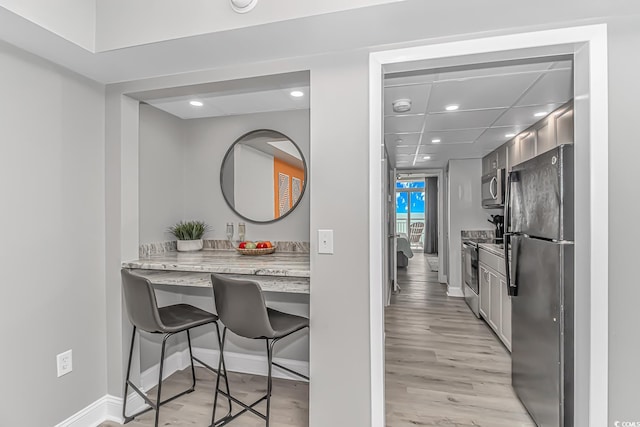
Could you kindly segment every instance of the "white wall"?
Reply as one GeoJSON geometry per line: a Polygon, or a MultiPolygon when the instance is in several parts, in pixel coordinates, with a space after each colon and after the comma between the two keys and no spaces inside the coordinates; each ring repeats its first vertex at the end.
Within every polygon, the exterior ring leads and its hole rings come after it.
{"type": "Polygon", "coordinates": [[[274,157],[249,146],[238,144],[234,150],[234,206],[237,211],[258,220],[267,221],[274,219],[275,195],[273,178],[274,174],[274,157]]]}
{"type": "Polygon", "coordinates": [[[0,201],[0,222],[4,225],[3,242],[0,246],[0,286],[3,295],[0,311],[0,324],[5,325],[0,363],[4,368],[0,389],[0,426],[53,426],[103,396],[106,392],[105,231],[105,202],[104,87],[0,42],[0,201]],[[56,354],[73,349],[73,372],[60,378],[56,378],[56,354]]]}
{"type": "Polygon", "coordinates": [[[491,214],[499,213],[499,210],[488,210],[481,207],[481,189],[482,159],[465,159],[463,160],[453,160],[449,161],[448,178],[448,214],[449,256],[448,283],[449,291],[453,293],[462,288],[461,265],[461,230],[493,230],[493,226],[487,222],[491,214]]]}
{"type": "Polygon", "coordinates": [[[184,166],[186,129],[184,120],[143,103],[140,107],[139,146],[139,238],[141,243],[161,242],[167,240],[175,240],[172,236],[166,232],[168,227],[184,219],[184,166]]]}

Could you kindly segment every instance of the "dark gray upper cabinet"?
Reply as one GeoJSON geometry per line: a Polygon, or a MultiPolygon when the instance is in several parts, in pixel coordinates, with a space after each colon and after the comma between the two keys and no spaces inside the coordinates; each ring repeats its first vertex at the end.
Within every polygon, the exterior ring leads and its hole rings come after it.
{"type": "Polygon", "coordinates": [[[503,144],[495,151],[497,156],[497,168],[500,169],[506,169],[507,165],[507,149],[506,144],[503,144]]]}
{"type": "Polygon", "coordinates": [[[536,156],[536,130],[532,130],[522,134],[518,136],[520,147],[520,162],[523,162],[532,158],[536,156]]]}
{"type": "Polygon", "coordinates": [[[557,115],[555,120],[556,136],[556,143],[557,145],[573,143],[574,141],[574,121],[573,110],[572,105],[571,107],[557,115]]]}

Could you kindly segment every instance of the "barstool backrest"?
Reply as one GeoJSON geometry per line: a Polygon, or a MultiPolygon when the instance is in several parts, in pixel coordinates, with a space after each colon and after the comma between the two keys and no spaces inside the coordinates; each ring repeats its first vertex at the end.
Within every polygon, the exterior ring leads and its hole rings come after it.
{"type": "Polygon", "coordinates": [[[264,338],[273,336],[274,331],[269,320],[267,309],[262,291],[258,283],[248,280],[229,279],[222,275],[212,274],[212,279],[216,308],[219,317],[226,327],[236,334],[246,338],[264,338]]]}
{"type": "Polygon", "coordinates": [[[125,269],[121,269],[121,275],[126,309],[131,323],[139,329],[149,332],[160,332],[164,329],[159,315],[156,297],[151,284],[148,279],[136,275],[125,269]]]}

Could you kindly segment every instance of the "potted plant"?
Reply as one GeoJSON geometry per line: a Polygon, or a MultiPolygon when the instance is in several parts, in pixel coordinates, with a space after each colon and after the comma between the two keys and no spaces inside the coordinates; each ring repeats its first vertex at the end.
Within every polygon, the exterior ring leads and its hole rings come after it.
{"type": "Polygon", "coordinates": [[[202,221],[181,221],[176,224],[168,228],[168,232],[177,238],[177,251],[197,251],[203,249],[203,242],[202,238],[205,233],[210,230],[210,226],[202,221]]]}

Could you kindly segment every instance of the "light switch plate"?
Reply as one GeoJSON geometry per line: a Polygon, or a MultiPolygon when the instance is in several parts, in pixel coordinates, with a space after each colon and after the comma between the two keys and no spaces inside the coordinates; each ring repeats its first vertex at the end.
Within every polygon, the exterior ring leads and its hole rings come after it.
{"type": "Polygon", "coordinates": [[[318,230],[318,254],[334,254],[333,243],[333,230],[318,230]]]}
{"type": "Polygon", "coordinates": [[[72,350],[68,350],[68,351],[58,354],[56,358],[57,362],[57,376],[60,377],[67,374],[71,372],[73,368],[72,365],[72,350]]]}

